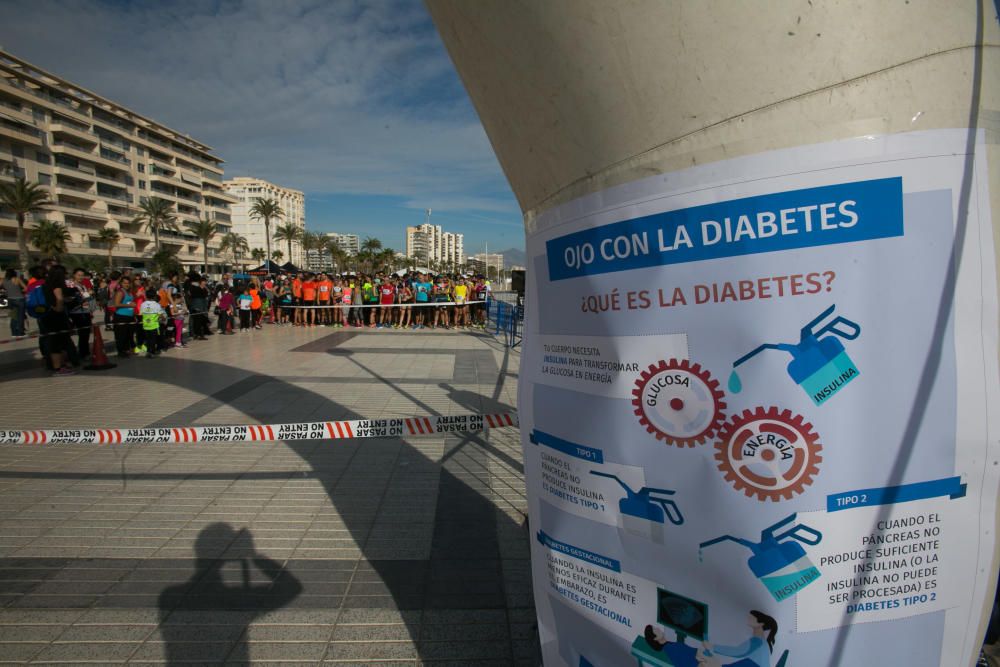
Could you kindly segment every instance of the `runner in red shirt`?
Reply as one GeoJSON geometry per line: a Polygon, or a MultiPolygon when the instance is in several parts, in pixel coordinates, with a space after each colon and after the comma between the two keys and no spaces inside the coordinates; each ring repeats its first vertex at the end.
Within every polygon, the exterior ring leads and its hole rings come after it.
{"type": "Polygon", "coordinates": [[[388,279],[384,279],[382,283],[379,287],[380,309],[378,328],[391,328],[394,311],[393,306],[395,302],[396,292],[396,288],[388,279]]]}

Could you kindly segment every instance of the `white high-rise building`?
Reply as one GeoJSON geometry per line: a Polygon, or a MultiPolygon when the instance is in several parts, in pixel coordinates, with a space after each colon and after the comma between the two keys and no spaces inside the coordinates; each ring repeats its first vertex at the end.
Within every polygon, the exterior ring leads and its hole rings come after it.
{"type": "Polygon", "coordinates": [[[297,241],[292,243],[292,256],[288,257],[288,241],[274,241],[274,234],[278,226],[290,223],[305,231],[304,192],[282,187],[261,179],[250,177],[237,177],[222,183],[226,192],[236,197],[239,201],[231,206],[232,214],[233,231],[246,237],[250,249],[267,248],[264,221],[250,216],[250,211],[258,199],[275,199],[285,214],[279,219],[271,220],[270,227],[272,253],[276,250],[280,250],[283,257],[281,264],[290,261],[300,267],[305,262],[301,246],[297,241]]]}
{"type": "Polygon", "coordinates": [[[360,240],[358,234],[343,234],[334,232],[330,232],[325,235],[332,240],[340,249],[350,255],[357,255],[360,251],[360,240]]]}
{"type": "Polygon", "coordinates": [[[420,264],[428,264],[435,262],[450,269],[460,267],[465,264],[464,241],[464,234],[443,231],[441,226],[430,225],[426,223],[418,226],[408,226],[406,230],[406,255],[420,264]]]}

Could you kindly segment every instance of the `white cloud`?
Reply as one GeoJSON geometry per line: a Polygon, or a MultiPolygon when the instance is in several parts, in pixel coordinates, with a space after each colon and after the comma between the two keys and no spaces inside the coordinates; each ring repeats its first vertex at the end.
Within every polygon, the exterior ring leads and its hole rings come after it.
{"type": "Polygon", "coordinates": [[[402,196],[415,208],[461,209],[508,214],[515,223],[520,216],[487,139],[421,4],[414,2],[346,2],[270,0],[177,1],[166,3],[117,3],[76,0],[6,0],[0,42],[5,49],[210,145],[226,160],[228,175],[252,174],[312,193],[381,194],[402,196]]]}

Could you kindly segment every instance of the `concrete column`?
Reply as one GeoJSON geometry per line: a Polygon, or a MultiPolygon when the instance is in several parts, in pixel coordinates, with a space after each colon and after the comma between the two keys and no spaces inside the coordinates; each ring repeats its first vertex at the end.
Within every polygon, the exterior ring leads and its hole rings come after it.
{"type": "MultiPolygon", "coordinates": [[[[648,0],[426,0],[433,19],[478,112],[531,231],[539,214],[572,199],[637,179],[740,156],[855,137],[947,128],[976,128],[985,131],[994,240],[1000,248],[1000,28],[996,4],[983,0],[881,0],[877,2],[814,0],[771,2],[648,0]]],[[[983,614],[969,622],[985,626],[983,614]]]]}

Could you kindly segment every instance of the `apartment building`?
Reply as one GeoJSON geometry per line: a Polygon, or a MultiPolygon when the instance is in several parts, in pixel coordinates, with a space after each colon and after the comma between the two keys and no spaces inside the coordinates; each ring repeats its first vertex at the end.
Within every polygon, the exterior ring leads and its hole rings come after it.
{"type": "Polygon", "coordinates": [[[489,271],[494,271],[498,274],[503,271],[505,259],[503,254],[497,253],[477,253],[468,257],[468,266],[477,273],[487,275],[489,271]]]}
{"type": "Polygon", "coordinates": [[[277,185],[262,179],[251,177],[237,177],[223,182],[224,190],[237,199],[232,208],[233,231],[246,237],[250,249],[267,247],[264,219],[251,217],[250,211],[258,199],[275,199],[284,213],[283,218],[270,220],[271,251],[280,250],[282,254],[282,263],[290,261],[298,266],[304,264],[304,255],[300,244],[294,241],[292,245],[292,256],[288,257],[288,241],[275,241],[273,237],[277,226],[290,223],[305,231],[305,198],[303,192],[277,185]]]}
{"type": "Polygon", "coordinates": [[[406,256],[419,263],[428,265],[435,263],[444,267],[453,268],[461,267],[465,264],[464,241],[464,235],[460,233],[445,232],[441,227],[426,223],[418,226],[407,226],[406,231],[406,256]]]}
{"type": "Polygon", "coordinates": [[[326,234],[339,248],[349,255],[357,255],[360,251],[360,237],[356,234],[344,234],[333,232],[326,234]]]}
{"type": "MultiPolygon", "coordinates": [[[[105,226],[119,230],[121,240],[114,250],[117,265],[149,268],[155,249],[152,234],[133,221],[141,199],[157,196],[172,203],[179,229],[160,233],[162,247],[174,250],[183,265],[200,268],[203,261],[202,244],[186,226],[206,217],[218,223],[219,233],[209,245],[209,272],[221,272],[223,261],[218,250],[222,235],[231,230],[231,205],[238,200],[223,190],[223,162],[209,146],[0,50],[0,182],[10,182],[21,176],[48,189],[51,204],[43,217],[64,224],[69,232],[68,254],[78,256],[106,256],[107,249],[95,236],[105,226]]],[[[0,264],[7,266],[17,263],[16,222],[10,211],[0,211],[0,264]]]]}

